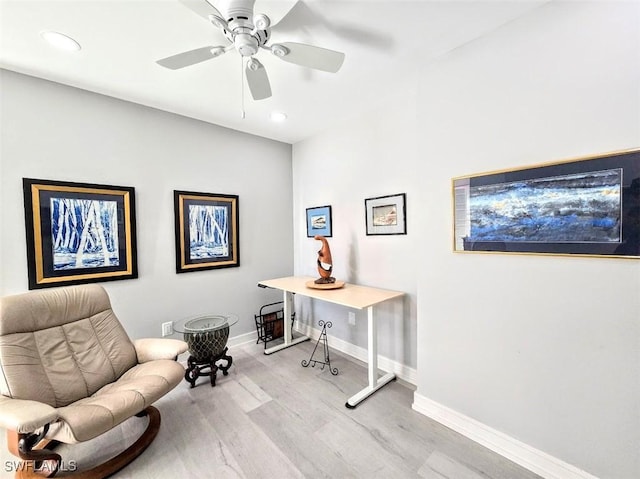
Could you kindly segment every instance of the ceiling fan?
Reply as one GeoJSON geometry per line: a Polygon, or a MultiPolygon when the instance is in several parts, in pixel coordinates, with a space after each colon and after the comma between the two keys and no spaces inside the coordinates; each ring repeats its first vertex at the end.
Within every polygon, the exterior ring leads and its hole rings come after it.
{"type": "Polygon", "coordinates": [[[290,42],[268,44],[271,34],[271,21],[266,14],[253,14],[255,0],[218,0],[218,9],[206,0],[178,0],[184,5],[219,29],[226,38],[227,45],[206,46],[167,57],[156,62],[161,66],[174,70],[179,69],[218,57],[227,52],[235,49],[243,59],[247,59],[245,69],[246,80],[254,100],[261,100],[271,96],[271,87],[267,73],[263,65],[255,56],[261,48],[269,51],[276,57],[287,62],[322,71],[336,73],[341,67],[345,57],[343,53],[306,44],[290,42]]]}

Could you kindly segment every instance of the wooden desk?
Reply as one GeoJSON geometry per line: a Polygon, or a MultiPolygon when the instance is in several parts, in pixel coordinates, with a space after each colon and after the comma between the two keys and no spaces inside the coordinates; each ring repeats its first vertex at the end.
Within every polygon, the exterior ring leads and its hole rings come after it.
{"type": "MultiPolygon", "coordinates": [[[[343,288],[332,290],[323,290],[306,287],[306,282],[315,279],[311,277],[297,277],[293,276],[262,281],[258,282],[259,286],[282,290],[284,297],[284,318],[290,318],[292,305],[292,293],[356,309],[367,309],[368,321],[368,386],[347,400],[345,407],[353,408],[376,391],[397,377],[393,373],[387,373],[378,379],[377,366],[377,327],[376,320],[373,310],[374,306],[385,301],[403,296],[402,292],[366,287],[347,283],[343,288]]],[[[285,321],[284,343],[264,351],[269,354],[309,339],[305,336],[292,340],[290,321],[285,321]]]]}

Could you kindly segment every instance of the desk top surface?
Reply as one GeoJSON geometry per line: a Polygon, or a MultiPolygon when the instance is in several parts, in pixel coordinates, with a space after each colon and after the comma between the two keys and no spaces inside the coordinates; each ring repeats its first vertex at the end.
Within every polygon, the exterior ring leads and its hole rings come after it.
{"type": "Polygon", "coordinates": [[[346,283],[344,287],[337,289],[327,290],[315,289],[307,287],[306,283],[315,279],[309,276],[292,276],[261,281],[257,284],[263,286],[303,295],[309,297],[357,309],[363,309],[391,299],[403,296],[405,293],[401,292],[357,285],[346,283]]]}

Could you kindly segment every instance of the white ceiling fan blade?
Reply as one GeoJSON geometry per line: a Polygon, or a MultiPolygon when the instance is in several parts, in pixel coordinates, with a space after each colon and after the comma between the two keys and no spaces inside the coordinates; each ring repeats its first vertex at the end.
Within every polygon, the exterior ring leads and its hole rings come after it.
{"type": "Polygon", "coordinates": [[[182,4],[201,17],[210,25],[215,26],[214,32],[216,32],[213,41],[220,42],[224,42],[228,41],[224,35],[223,30],[227,30],[228,26],[218,9],[206,0],[179,0],[181,4],[182,4]]]}
{"type": "Polygon", "coordinates": [[[206,20],[210,22],[209,15],[216,15],[223,18],[219,11],[211,4],[205,0],[179,0],[182,4],[206,20]]]}
{"type": "Polygon", "coordinates": [[[262,12],[268,15],[271,21],[271,26],[274,27],[281,21],[292,14],[292,10],[296,7],[300,0],[288,0],[268,1],[256,0],[256,4],[254,8],[254,12],[262,12]]]}
{"type": "Polygon", "coordinates": [[[277,22],[272,18],[272,29],[280,34],[286,34],[297,35],[304,31],[309,31],[319,29],[325,29],[329,31],[336,37],[350,41],[371,48],[388,50],[393,47],[394,41],[393,36],[380,30],[376,31],[369,26],[358,23],[357,19],[341,18],[328,18],[323,13],[321,2],[314,2],[298,0],[285,15],[277,22]]]}
{"type": "Polygon", "coordinates": [[[343,53],[314,46],[305,44],[290,42],[275,44],[271,47],[273,54],[284,61],[314,69],[332,73],[336,73],[341,67],[344,61],[345,54],[343,53]],[[279,46],[285,47],[283,51],[279,46]]]}
{"type": "Polygon", "coordinates": [[[315,12],[313,12],[305,2],[299,0],[294,2],[288,10],[279,18],[275,18],[270,14],[272,21],[272,28],[276,29],[280,33],[299,33],[301,30],[310,29],[318,25],[320,18],[315,12]]]}
{"type": "Polygon", "coordinates": [[[168,69],[176,70],[202,62],[219,56],[225,52],[225,47],[206,46],[167,57],[155,62],[168,69]]]}
{"type": "Polygon", "coordinates": [[[270,84],[266,70],[262,64],[257,60],[253,58],[250,58],[247,63],[245,70],[246,77],[252,96],[255,100],[260,100],[271,97],[272,94],[270,84]]]}

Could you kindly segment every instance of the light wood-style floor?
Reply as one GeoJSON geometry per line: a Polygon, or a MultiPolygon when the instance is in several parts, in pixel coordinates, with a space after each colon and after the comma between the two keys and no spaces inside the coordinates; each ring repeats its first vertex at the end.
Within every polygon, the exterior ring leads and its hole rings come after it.
{"type": "MultiPolygon", "coordinates": [[[[367,365],[331,351],[332,366],[339,368],[337,377],[319,366],[303,368],[300,362],[311,354],[315,342],[307,342],[265,357],[261,345],[244,345],[230,349],[234,364],[226,377],[219,372],[215,389],[210,386],[207,378],[201,378],[193,390],[185,381],[156,404],[162,415],[162,426],[157,438],[141,456],[113,477],[119,479],[206,478],[279,478],[335,478],[514,479],[531,479],[539,477],[411,409],[414,387],[399,380],[391,383],[352,410],[344,407],[346,399],[364,387],[367,381],[367,365]]],[[[134,440],[143,423],[141,419],[132,419],[113,431],[95,440],[74,447],[63,446],[58,449],[66,460],[75,460],[81,468],[102,460],[134,440]]],[[[15,461],[2,443],[2,477],[9,477],[5,461],[15,461]]]]}

